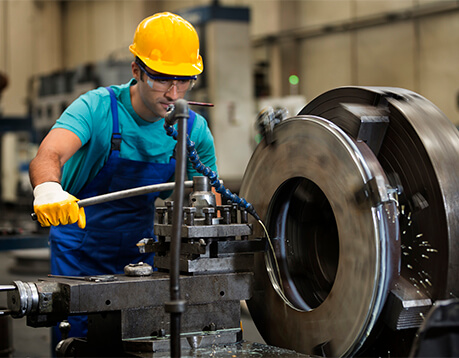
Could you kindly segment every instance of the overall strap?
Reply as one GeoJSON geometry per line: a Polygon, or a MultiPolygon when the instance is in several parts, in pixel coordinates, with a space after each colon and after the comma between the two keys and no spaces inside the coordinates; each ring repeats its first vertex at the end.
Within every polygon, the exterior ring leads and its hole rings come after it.
{"type": "Polygon", "coordinates": [[[116,96],[112,88],[110,87],[106,87],[110,95],[111,107],[112,116],[113,122],[113,130],[111,142],[111,151],[120,151],[121,139],[121,134],[119,130],[118,107],[116,96]]]}
{"type": "Polygon", "coordinates": [[[194,123],[194,121],[196,117],[196,113],[194,111],[190,110],[189,111],[189,117],[187,123],[187,132],[188,136],[190,136],[192,127],[194,123]]]}

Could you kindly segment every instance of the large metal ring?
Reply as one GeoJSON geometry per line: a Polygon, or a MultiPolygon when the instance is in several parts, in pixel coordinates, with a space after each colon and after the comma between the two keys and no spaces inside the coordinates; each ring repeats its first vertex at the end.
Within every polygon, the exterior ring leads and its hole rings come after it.
{"type": "MultiPolygon", "coordinates": [[[[275,254],[256,257],[254,295],[248,306],[260,332],[268,343],[310,354],[341,356],[352,355],[359,351],[368,336],[388,329],[379,319],[388,290],[401,290],[399,283],[409,282],[411,294],[434,300],[459,296],[459,219],[459,206],[457,202],[459,190],[459,132],[439,109],[420,95],[407,90],[391,88],[343,87],[327,92],[310,102],[298,115],[278,125],[273,131],[273,144],[260,143],[250,161],[243,179],[241,193],[255,208],[267,225],[275,254]]],[[[264,236],[262,229],[255,225],[254,236],[264,236]]],[[[408,342],[413,336],[398,334],[408,342]]],[[[393,348],[399,345],[396,339],[393,348]]]]}
{"type": "Polygon", "coordinates": [[[434,300],[459,297],[459,204],[459,133],[450,120],[431,102],[417,93],[402,88],[372,87],[343,87],[326,92],[309,103],[300,113],[304,115],[316,115],[324,117],[336,124],[354,139],[359,140],[358,122],[347,112],[343,110],[343,105],[349,104],[371,109],[386,107],[388,116],[389,125],[383,139],[377,158],[387,175],[396,173],[403,188],[403,194],[400,198],[400,225],[402,248],[401,274],[418,289],[434,300]]]}
{"type": "MultiPolygon", "coordinates": [[[[356,142],[331,122],[319,117],[305,116],[288,119],[275,127],[275,142],[269,146],[262,142],[254,153],[247,168],[240,193],[251,202],[267,225],[276,255],[265,261],[263,254],[256,256],[254,296],[248,303],[250,311],[262,335],[269,344],[292,349],[305,353],[316,354],[326,351],[333,356],[352,354],[361,346],[375,322],[387,294],[392,273],[388,268],[391,259],[388,247],[396,244],[398,222],[395,213],[396,209],[387,192],[388,181],[371,150],[363,143],[356,142]]],[[[265,235],[257,224],[254,236],[265,235]]]]}
{"type": "Polygon", "coordinates": [[[39,302],[39,296],[37,288],[35,284],[31,282],[14,281],[13,284],[16,286],[16,290],[10,291],[8,293],[8,301],[9,309],[11,309],[13,317],[18,318],[22,317],[36,310],[38,306],[39,302]]]}

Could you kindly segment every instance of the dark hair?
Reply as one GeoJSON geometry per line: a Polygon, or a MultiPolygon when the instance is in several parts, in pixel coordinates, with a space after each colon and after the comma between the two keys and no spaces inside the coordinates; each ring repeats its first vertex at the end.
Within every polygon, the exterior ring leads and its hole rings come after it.
{"type": "MultiPolygon", "coordinates": [[[[143,64],[144,68],[146,66],[142,60],[137,56],[136,55],[134,63],[135,61],[135,63],[140,65],[141,67],[143,64]]],[[[143,83],[144,79],[143,81],[143,75],[144,75],[143,71],[140,71],[140,79],[143,83]]]]}

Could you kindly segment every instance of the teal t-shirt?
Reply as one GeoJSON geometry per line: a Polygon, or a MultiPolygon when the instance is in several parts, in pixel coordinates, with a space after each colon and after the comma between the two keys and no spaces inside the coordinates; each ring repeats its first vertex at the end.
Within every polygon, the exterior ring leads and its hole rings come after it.
{"type": "MultiPolygon", "coordinates": [[[[81,141],[82,146],[64,165],[62,175],[62,187],[74,196],[97,175],[108,159],[110,151],[113,126],[109,92],[102,87],[83,94],[70,105],[59,118],[53,128],[63,128],[71,131],[77,135],[81,141]]],[[[164,127],[164,119],[151,123],[144,120],[137,115],[132,106],[129,87],[137,82],[133,78],[129,83],[117,86],[112,86],[118,101],[118,107],[119,125],[122,138],[120,153],[120,157],[132,160],[156,163],[169,163],[177,142],[171,137],[167,135],[164,127]]],[[[195,144],[199,157],[203,164],[215,171],[217,170],[214,144],[213,138],[206,121],[201,115],[197,114],[191,131],[190,138],[195,144]]],[[[189,179],[198,174],[192,167],[188,160],[187,173],[189,179]]]]}

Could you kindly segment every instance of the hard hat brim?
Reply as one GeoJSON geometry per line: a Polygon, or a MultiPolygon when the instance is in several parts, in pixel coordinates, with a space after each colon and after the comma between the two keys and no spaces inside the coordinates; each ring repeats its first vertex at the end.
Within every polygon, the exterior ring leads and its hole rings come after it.
{"type": "Polygon", "coordinates": [[[130,52],[140,59],[146,66],[156,72],[169,75],[182,76],[193,76],[201,74],[203,70],[203,63],[202,58],[200,54],[194,64],[188,63],[173,63],[164,61],[152,60],[144,56],[139,55],[134,47],[134,45],[130,45],[129,48],[130,52]]]}

